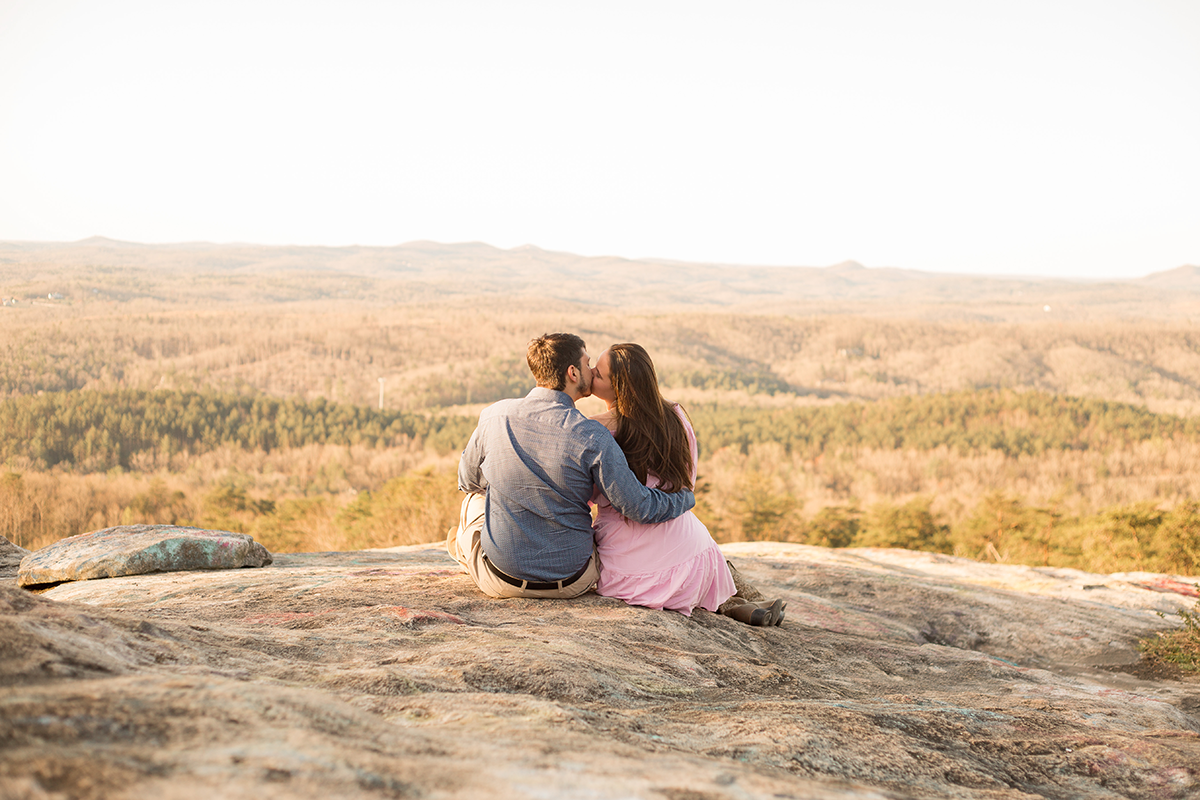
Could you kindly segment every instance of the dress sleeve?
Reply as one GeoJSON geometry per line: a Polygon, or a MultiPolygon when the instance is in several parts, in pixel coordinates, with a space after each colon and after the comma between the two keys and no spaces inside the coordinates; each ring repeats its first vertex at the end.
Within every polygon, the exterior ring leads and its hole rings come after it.
{"type": "Polygon", "coordinates": [[[681,405],[675,403],[674,408],[682,421],[688,441],[691,455],[691,480],[694,487],[696,481],[698,466],[698,446],[694,431],[686,414],[681,405]]]}

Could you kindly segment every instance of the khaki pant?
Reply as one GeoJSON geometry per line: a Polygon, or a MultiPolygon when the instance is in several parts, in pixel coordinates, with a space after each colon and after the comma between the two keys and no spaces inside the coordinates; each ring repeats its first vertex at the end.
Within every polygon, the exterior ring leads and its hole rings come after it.
{"type": "Polygon", "coordinates": [[[447,551],[465,570],[482,592],[494,598],[511,598],[568,599],[579,596],[595,586],[598,580],[598,560],[594,551],[583,574],[577,579],[556,589],[538,590],[526,589],[507,583],[495,575],[484,562],[484,556],[481,544],[481,531],[484,524],[485,506],[485,495],[477,493],[468,493],[461,505],[460,523],[457,529],[450,529],[447,540],[447,551]]]}

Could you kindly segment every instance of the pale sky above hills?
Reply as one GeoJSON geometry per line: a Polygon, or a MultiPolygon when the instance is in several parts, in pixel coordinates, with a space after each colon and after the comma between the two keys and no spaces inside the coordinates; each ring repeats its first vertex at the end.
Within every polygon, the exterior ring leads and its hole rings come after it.
{"type": "Polygon", "coordinates": [[[477,2],[182,0],[0,0],[0,239],[67,241],[98,234],[123,240],[388,245],[419,239],[537,246],[586,254],[738,263],[820,266],[845,260],[922,270],[1086,277],[1132,277],[1200,261],[1200,3],[1193,0],[790,0],[786,2],[477,2]]]}

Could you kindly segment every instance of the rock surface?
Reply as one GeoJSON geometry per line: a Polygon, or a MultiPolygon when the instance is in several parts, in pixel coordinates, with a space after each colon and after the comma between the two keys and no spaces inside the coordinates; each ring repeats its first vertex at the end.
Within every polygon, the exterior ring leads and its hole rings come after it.
{"type": "Polygon", "coordinates": [[[14,578],[21,561],[25,556],[29,555],[30,551],[11,542],[4,536],[0,536],[0,580],[14,578]]]}
{"type": "Polygon", "coordinates": [[[758,630],[700,610],[691,619],[590,595],[571,601],[490,600],[481,595],[438,546],[418,546],[385,551],[282,555],[268,569],[155,574],[62,584],[36,594],[0,584],[0,796],[17,798],[412,797],[653,798],[657,800],[732,800],[736,798],[1186,798],[1200,794],[1200,679],[1145,673],[1136,639],[1172,625],[1153,613],[1192,607],[1196,580],[1145,574],[1091,575],[1074,571],[1001,566],[896,550],[840,550],[762,543],[724,547],[741,571],[766,593],[789,600],[784,626],[758,630]]]}
{"type": "Polygon", "coordinates": [[[246,534],[167,525],[130,525],[109,528],[63,539],[24,557],[18,570],[18,583],[25,588],[66,582],[163,572],[259,567],[272,562],[270,552],[246,534]]]}

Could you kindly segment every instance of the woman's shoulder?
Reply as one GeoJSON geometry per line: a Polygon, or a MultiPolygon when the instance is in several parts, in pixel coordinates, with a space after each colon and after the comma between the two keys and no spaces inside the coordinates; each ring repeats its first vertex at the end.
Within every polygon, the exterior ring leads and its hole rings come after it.
{"type": "Polygon", "coordinates": [[[604,425],[610,432],[615,432],[617,425],[617,419],[616,412],[610,409],[589,418],[604,425]]]}

